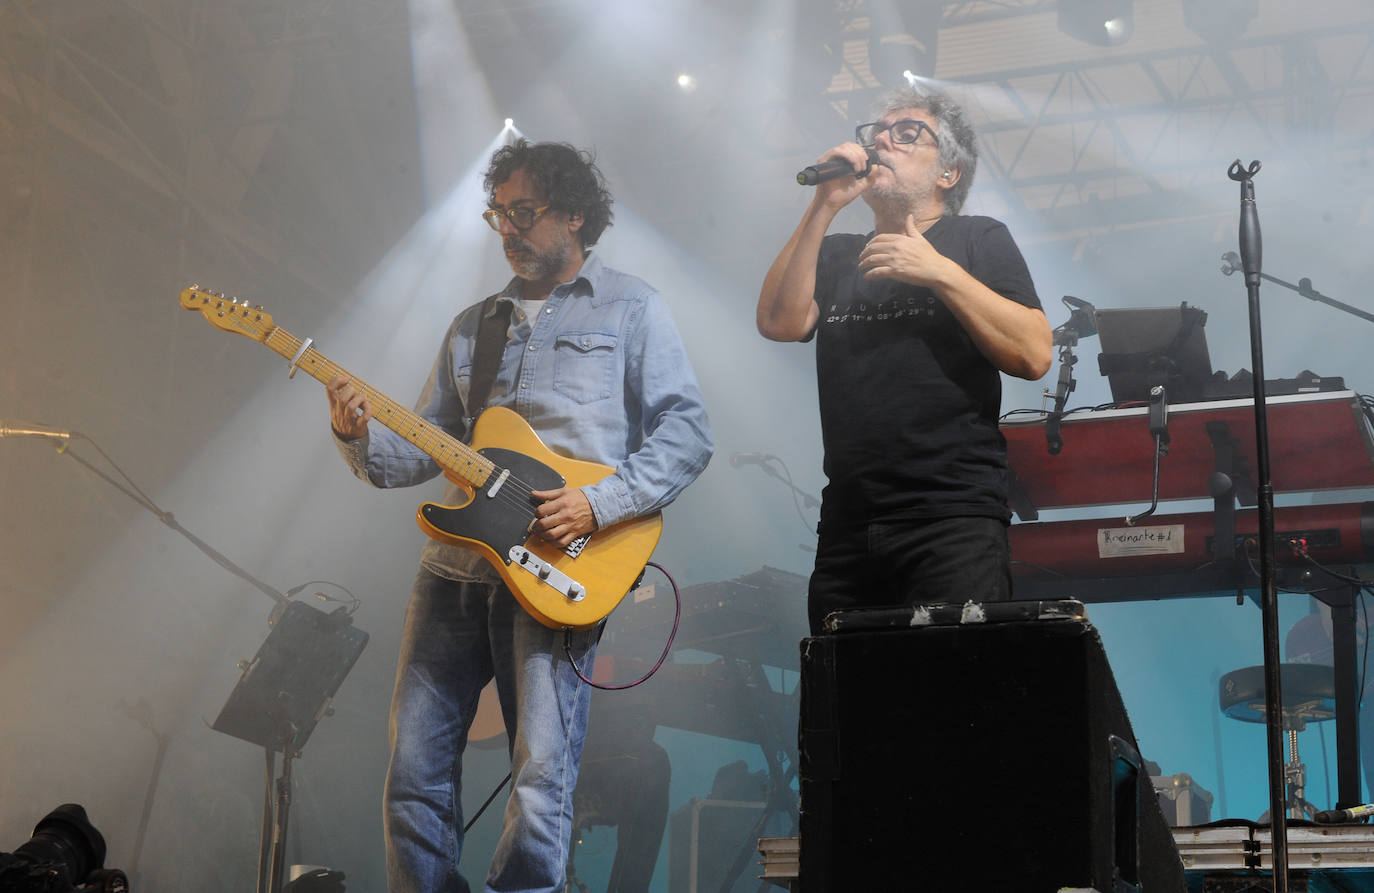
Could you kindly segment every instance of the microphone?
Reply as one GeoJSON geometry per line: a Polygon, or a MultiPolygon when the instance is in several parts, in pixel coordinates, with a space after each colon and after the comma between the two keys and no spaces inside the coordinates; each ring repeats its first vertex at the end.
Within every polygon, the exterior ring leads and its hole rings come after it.
{"type": "Polygon", "coordinates": [[[1374,814],[1374,804],[1364,804],[1348,808],[1322,811],[1315,813],[1314,820],[1319,823],[1328,824],[1354,821],[1374,814]]]}
{"type": "Polygon", "coordinates": [[[849,161],[842,159],[833,159],[806,167],[796,175],[798,185],[812,186],[848,175],[853,175],[857,180],[865,177],[875,164],[880,163],[876,150],[869,148],[867,152],[869,165],[862,171],[856,171],[849,161]]]}
{"type": "Polygon", "coordinates": [[[69,441],[75,432],[38,424],[25,422],[13,419],[0,419],[0,438],[8,436],[24,436],[47,437],[65,441],[69,441]]]}
{"type": "Polygon", "coordinates": [[[732,467],[738,468],[745,465],[762,465],[776,458],[773,454],[757,452],[736,452],[731,454],[729,462],[732,467]]]}
{"type": "Polygon", "coordinates": [[[1079,334],[1082,339],[1097,334],[1097,327],[1095,319],[1095,306],[1088,301],[1071,296],[1064,295],[1061,301],[1070,309],[1071,315],[1067,325],[1079,334]]]}
{"type": "Polygon", "coordinates": [[[1222,264],[1220,271],[1225,275],[1229,276],[1242,269],[1241,259],[1239,254],[1235,252],[1226,252],[1222,257],[1222,264]]]}

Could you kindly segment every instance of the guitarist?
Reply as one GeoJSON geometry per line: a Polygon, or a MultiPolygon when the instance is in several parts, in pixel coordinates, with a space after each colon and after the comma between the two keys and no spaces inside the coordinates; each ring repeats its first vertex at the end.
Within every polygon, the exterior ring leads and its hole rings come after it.
{"type": "MultiPolygon", "coordinates": [[[[486,377],[490,389],[484,405],[508,407],[521,415],[554,452],[615,467],[615,473],[590,486],[537,491],[536,534],[562,547],[602,527],[662,509],[704,470],[712,453],[707,413],[683,344],[661,296],[642,280],[606,267],[590,249],[612,221],[611,196],[590,155],[567,145],[520,140],[495,152],[484,177],[490,205],[483,217],[499,234],[514,277],[494,299],[471,306],[454,318],[417,404],[416,413],[465,440],[483,406],[473,384],[486,377]],[[478,351],[484,325],[497,327],[497,350],[478,351]],[[489,357],[494,370],[478,368],[477,356],[489,357]]],[[[461,762],[480,691],[494,676],[509,738],[513,785],[485,887],[486,891],[562,891],[568,858],[573,798],[588,717],[589,693],[563,655],[563,632],[542,625],[525,612],[486,561],[476,553],[432,540],[425,543],[405,620],[390,718],[391,757],[384,794],[384,823],[390,893],[464,893],[471,888],[457,868],[462,851],[461,762]]],[[[341,452],[357,476],[377,487],[409,486],[431,479],[441,470],[431,458],[381,425],[369,427],[373,407],[345,378],[327,385],[332,427],[341,452]]],[[[589,673],[598,633],[573,633],[573,654],[589,673]]],[[[451,484],[445,501],[461,504],[467,497],[451,484]]]]}

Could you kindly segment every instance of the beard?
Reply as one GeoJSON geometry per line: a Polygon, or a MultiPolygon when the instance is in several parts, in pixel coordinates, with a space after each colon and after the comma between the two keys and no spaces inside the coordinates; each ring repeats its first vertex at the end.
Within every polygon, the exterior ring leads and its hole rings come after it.
{"type": "Polygon", "coordinates": [[[902,212],[926,207],[935,198],[936,186],[933,173],[930,177],[923,177],[917,182],[897,182],[895,171],[887,158],[880,153],[878,164],[888,169],[889,175],[876,181],[863,194],[865,201],[876,209],[880,207],[902,212]]]}
{"type": "Polygon", "coordinates": [[[518,235],[512,235],[505,238],[503,246],[509,264],[519,278],[529,281],[541,281],[551,279],[560,273],[568,263],[570,258],[570,243],[564,243],[552,246],[542,251],[536,250],[532,244],[518,235]]]}

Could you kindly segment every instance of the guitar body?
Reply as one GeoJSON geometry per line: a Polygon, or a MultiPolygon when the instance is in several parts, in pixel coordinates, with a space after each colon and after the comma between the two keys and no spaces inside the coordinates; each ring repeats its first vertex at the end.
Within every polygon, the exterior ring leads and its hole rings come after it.
{"type": "Polygon", "coordinates": [[[530,533],[536,506],[528,497],[528,491],[585,486],[612,474],[614,469],[598,463],[565,458],[550,450],[522,417],[507,408],[493,407],[483,412],[474,425],[471,448],[509,475],[493,475],[479,488],[454,475],[445,474],[472,494],[468,502],[454,507],[425,502],[417,511],[417,523],[428,536],[441,542],[476,551],[494,567],[526,611],[542,624],[555,629],[593,627],[612,611],[638,579],[657,544],[662,528],[661,514],[655,513],[594,531],[576,556],[530,533]],[[530,561],[512,559],[512,549],[529,551],[530,561]],[[529,567],[550,569],[546,579],[529,567]],[[575,584],[573,597],[568,594],[567,580],[575,584]]]}

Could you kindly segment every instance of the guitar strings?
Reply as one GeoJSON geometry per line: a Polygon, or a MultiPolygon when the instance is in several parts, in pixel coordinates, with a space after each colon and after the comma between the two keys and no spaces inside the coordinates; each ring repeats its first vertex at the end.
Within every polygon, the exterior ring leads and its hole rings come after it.
{"type": "MultiPolygon", "coordinates": [[[[304,368],[322,384],[341,374],[355,382],[367,397],[390,415],[401,414],[402,418],[412,417],[420,432],[405,438],[434,458],[434,452],[442,450],[457,455],[462,461],[455,466],[436,461],[440,465],[463,476],[478,490],[481,486],[463,471],[463,467],[476,468],[489,479],[499,466],[469,445],[463,443],[438,426],[422,418],[327,358],[312,347],[302,355],[296,366],[304,368]],[[455,450],[444,442],[451,441],[464,449],[455,450]],[[416,440],[424,440],[430,447],[423,446],[416,440]],[[465,458],[464,453],[470,454],[471,458],[465,458]]],[[[534,511],[533,486],[512,473],[494,497],[513,509],[523,511],[534,511]]],[[[304,342],[279,327],[267,340],[285,340],[285,346],[270,345],[286,358],[294,357],[304,342]]]]}

